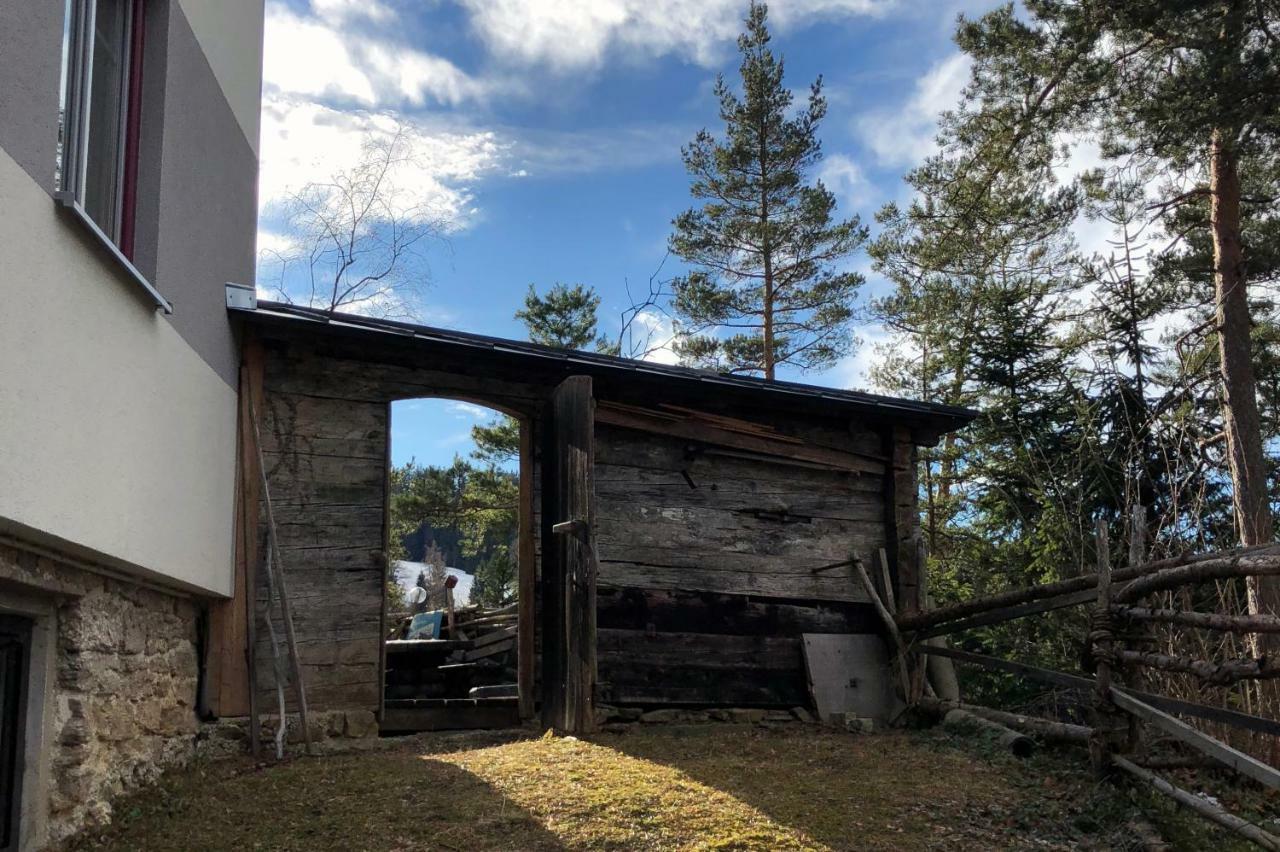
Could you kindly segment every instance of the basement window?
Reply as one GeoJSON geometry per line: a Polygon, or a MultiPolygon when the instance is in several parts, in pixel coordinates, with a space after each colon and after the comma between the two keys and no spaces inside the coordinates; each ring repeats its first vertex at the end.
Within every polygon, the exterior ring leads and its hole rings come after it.
{"type": "Polygon", "coordinates": [[[29,663],[30,623],[24,619],[0,614],[0,852],[9,852],[20,847],[20,835],[18,822],[20,814],[21,782],[24,766],[23,746],[27,675],[29,663]]]}
{"type": "Polygon", "coordinates": [[[79,218],[167,313],[172,308],[133,264],[134,254],[140,133],[142,118],[142,72],[145,29],[143,0],[69,0],[64,44],[65,54],[57,200],[79,218]]]}

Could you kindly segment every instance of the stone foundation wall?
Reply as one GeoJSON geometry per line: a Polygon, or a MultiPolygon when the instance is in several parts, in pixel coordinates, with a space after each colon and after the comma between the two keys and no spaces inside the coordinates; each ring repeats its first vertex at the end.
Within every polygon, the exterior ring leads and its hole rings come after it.
{"type": "Polygon", "coordinates": [[[193,755],[197,725],[197,602],[105,576],[47,557],[0,543],[0,594],[12,588],[12,600],[47,600],[55,638],[52,680],[44,694],[45,753],[26,757],[46,761],[47,790],[43,792],[47,840],[54,844],[81,830],[110,821],[111,801],[126,791],[156,778],[164,768],[185,762],[193,755]]]}

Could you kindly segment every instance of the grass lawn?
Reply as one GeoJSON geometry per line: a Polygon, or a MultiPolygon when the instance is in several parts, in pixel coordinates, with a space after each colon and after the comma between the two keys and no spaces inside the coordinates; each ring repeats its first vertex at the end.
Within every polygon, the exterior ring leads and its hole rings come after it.
{"type": "Polygon", "coordinates": [[[168,776],[161,784],[119,804],[113,827],[83,838],[79,848],[131,850],[384,850],[721,849],[727,850],[1084,849],[1124,848],[1121,827],[1131,804],[1109,787],[1101,791],[1085,772],[1065,770],[1051,756],[1021,763],[999,755],[963,751],[941,733],[891,733],[860,737],[796,724],[773,730],[723,724],[650,728],[583,739],[493,733],[419,736],[379,749],[257,766],[245,759],[201,765],[168,776]]]}

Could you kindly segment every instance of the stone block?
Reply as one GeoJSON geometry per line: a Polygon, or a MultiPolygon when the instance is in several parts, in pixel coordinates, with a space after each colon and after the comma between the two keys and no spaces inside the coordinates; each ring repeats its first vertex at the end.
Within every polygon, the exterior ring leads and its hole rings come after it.
{"type": "Polygon", "coordinates": [[[377,737],[379,732],[377,720],[373,712],[366,710],[355,710],[345,712],[345,718],[344,735],[350,738],[356,738],[377,737]]]}
{"type": "Polygon", "coordinates": [[[684,720],[684,711],[677,709],[664,708],[645,712],[640,717],[640,721],[647,724],[657,724],[678,722],[684,720]]]}
{"type": "Polygon", "coordinates": [[[743,724],[757,724],[763,721],[765,717],[765,711],[761,709],[747,708],[732,708],[727,711],[732,722],[743,724]]]}

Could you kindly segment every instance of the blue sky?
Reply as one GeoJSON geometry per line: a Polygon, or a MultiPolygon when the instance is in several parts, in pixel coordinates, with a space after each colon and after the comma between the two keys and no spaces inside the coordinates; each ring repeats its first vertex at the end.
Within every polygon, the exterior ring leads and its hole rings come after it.
{"type": "MultiPolygon", "coordinates": [[[[272,279],[274,258],[298,252],[281,212],[289,194],[355,164],[363,139],[402,128],[414,151],[413,160],[394,175],[399,196],[448,222],[444,239],[421,244],[409,277],[430,282],[415,297],[411,309],[422,322],[494,335],[523,337],[515,312],[530,282],[543,289],[558,281],[592,284],[602,296],[602,332],[615,333],[629,282],[642,290],[663,261],[671,218],[691,204],[679,150],[702,126],[719,132],[711,86],[717,72],[736,76],[735,38],[747,5],[736,0],[284,0],[267,4],[261,181],[260,286],[272,279]]],[[[957,12],[978,13],[996,4],[977,0],[795,0],[770,4],[775,50],[787,59],[787,84],[801,95],[820,72],[831,107],[820,133],[826,157],[816,173],[837,195],[841,215],[857,213],[869,224],[878,206],[904,197],[903,173],[930,152],[935,114],[955,103],[968,71],[950,39],[957,12]]],[[[393,427],[393,459],[443,463],[468,450],[468,427],[486,415],[472,406],[439,401],[398,404],[393,427]]],[[[881,330],[864,325],[860,350],[826,373],[788,377],[839,387],[859,386],[881,330]]],[[[883,288],[863,255],[849,262],[869,276],[864,298],[883,288]]],[[[670,329],[655,314],[650,322],[659,338],[670,329]]],[[[667,259],[662,277],[679,272],[678,260],[667,259]]]]}

